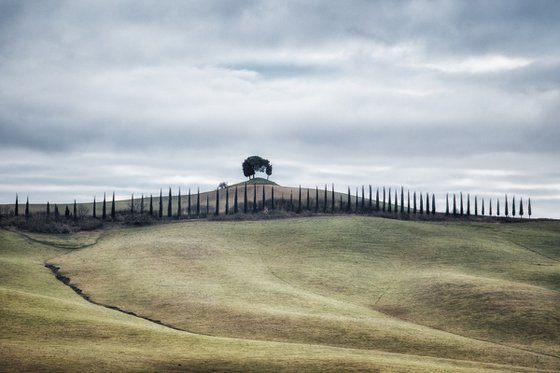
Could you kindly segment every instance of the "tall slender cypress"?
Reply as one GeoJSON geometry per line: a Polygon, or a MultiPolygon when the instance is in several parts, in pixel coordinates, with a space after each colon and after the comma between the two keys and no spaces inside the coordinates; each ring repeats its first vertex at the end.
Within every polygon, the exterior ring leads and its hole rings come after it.
{"type": "Polygon", "coordinates": [[[397,213],[398,211],[398,192],[396,187],[395,189],[395,193],[394,197],[395,195],[394,206],[394,212],[397,213]]]}
{"type": "Polygon", "coordinates": [[[306,210],[309,211],[310,211],[310,192],[309,188],[307,188],[307,192],[306,205],[306,210]]]}
{"type": "MultiPolygon", "coordinates": [[[[25,208],[24,215],[25,213],[25,219],[27,220],[29,217],[29,200],[28,196],[27,196],[25,208]]],[[[75,200],[74,202],[74,207],[75,205],[75,200]]]]}
{"type": "Polygon", "coordinates": [[[446,216],[449,216],[450,211],[449,208],[449,195],[450,194],[446,193],[446,216]]]}
{"type": "Polygon", "coordinates": [[[379,211],[380,207],[379,191],[379,187],[377,187],[376,192],[376,205],[375,210],[378,211],[379,211]]]}
{"type": "Polygon", "coordinates": [[[140,212],[142,214],[144,214],[144,197],[142,192],[141,197],[140,212]]]}
{"type": "Polygon", "coordinates": [[[244,186],[244,207],[243,212],[246,214],[248,211],[248,197],[247,188],[247,184],[245,181],[244,186]]]}
{"type": "Polygon", "coordinates": [[[355,204],[355,210],[356,214],[358,212],[359,204],[358,187],[356,187],[355,204]]]}
{"type": "Polygon", "coordinates": [[[339,208],[340,212],[343,212],[344,211],[343,206],[343,196],[341,193],[340,195],[339,208]]]}
{"type": "Polygon", "coordinates": [[[219,188],[217,188],[216,191],[215,211],[215,215],[219,215],[220,211],[220,201],[219,192],[219,188]]]}
{"type": "Polygon", "coordinates": [[[16,197],[14,209],[14,215],[17,216],[19,215],[19,209],[18,194],[16,194],[16,197]]]}
{"type": "Polygon", "coordinates": [[[461,191],[460,194],[460,215],[462,216],[464,215],[463,200],[463,196],[461,191]]]}
{"type": "Polygon", "coordinates": [[[55,204],[54,211],[55,222],[56,221],[58,221],[60,216],[59,210],[57,204],[55,204]]]}
{"type": "Polygon", "coordinates": [[[172,216],[172,194],[171,187],[169,188],[168,199],[168,209],[167,214],[168,218],[171,218],[172,216]]]}
{"type": "Polygon", "coordinates": [[[130,209],[130,213],[133,214],[134,212],[134,195],[132,192],[131,196],[130,209]]]}
{"type": "Polygon", "coordinates": [[[489,216],[492,216],[492,198],[490,198],[489,201],[489,216]]]}
{"type": "Polygon", "coordinates": [[[289,211],[293,211],[293,191],[294,190],[290,189],[290,194],[289,207],[289,211]]]}
{"type": "Polygon", "coordinates": [[[523,205],[523,201],[522,197],[520,197],[519,210],[519,214],[521,218],[523,218],[524,212],[523,205]]]}
{"type": "Polygon", "coordinates": [[[178,192],[177,209],[177,218],[181,218],[182,211],[181,198],[181,191],[180,186],[178,192]]]}
{"type": "Polygon", "coordinates": [[[226,191],[225,208],[225,214],[228,215],[229,213],[229,187],[226,187],[226,191]]]}
{"type": "Polygon", "coordinates": [[[153,196],[154,195],[150,194],[149,211],[150,216],[153,216],[154,211],[153,210],[153,196]]]}
{"type": "Polygon", "coordinates": [[[257,196],[256,198],[257,193],[257,189],[256,184],[254,184],[253,191],[253,213],[256,213],[257,211],[257,196]]]}
{"type": "Polygon", "coordinates": [[[318,213],[319,207],[319,193],[318,186],[316,186],[316,191],[315,195],[316,193],[315,200],[316,198],[315,208],[315,212],[318,213]]]}
{"type": "Polygon", "coordinates": [[[391,193],[391,189],[389,186],[388,193],[388,203],[387,210],[388,212],[392,212],[392,206],[391,193]]]}
{"type": "Polygon", "coordinates": [[[467,196],[467,216],[470,216],[471,211],[470,210],[470,193],[468,193],[467,196]]]}
{"type": "Polygon", "coordinates": [[[432,194],[432,215],[435,215],[436,213],[436,209],[435,194],[432,194]]]}
{"type": "Polygon", "coordinates": [[[430,203],[429,193],[426,193],[426,198],[425,205],[426,215],[429,215],[430,214],[430,210],[429,201],[430,203]]]}
{"type": "MultiPolygon", "coordinates": [[[[46,211],[46,217],[48,221],[50,218],[50,204],[47,200],[46,211]]],[[[94,199],[95,201],[95,196],[94,199]]]]}
{"type": "Polygon", "coordinates": [[[482,197],[481,200],[481,215],[484,216],[485,214],[485,206],[484,197],[482,197]]]}
{"type": "Polygon", "coordinates": [[[508,217],[509,217],[508,198],[506,193],[505,198],[505,216],[508,217]]]}
{"type": "Polygon", "coordinates": [[[532,199],[528,198],[528,214],[529,218],[531,218],[532,212],[531,200],[532,199]]]}
{"type": "Polygon", "coordinates": [[[351,200],[351,196],[350,187],[348,187],[347,198],[347,211],[350,213],[352,211],[351,200]]]}
{"type": "Polygon", "coordinates": [[[401,187],[401,191],[400,212],[402,214],[404,214],[404,189],[402,185],[401,187]]]}
{"type": "Polygon", "coordinates": [[[496,216],[500,216],[500,203],[499,198],[496,198],[496,216]]]}
{"type": "Polygon", "coordinates": [[[265,210],[266,206],[266,201],[265,188],[265,184],[263,184],[262,187],[262,209],[265,210]]]}
{"type": "Polygon", "coordinates": [[[414,191],[413,194],[413,214],[416,214],[417,212],[417,198],[416,191],[414,191]]]}
{"type": "Polygon", "coordinates": [[[369,209],[370,213],[373,207],[372,196],[372,186],[373,185],[369,184],[369,209]]]}
{"type": "Polygon", "coordinates": [[[301,212],[302,200],[301,189],[301,185],[299,185],[298,194],[298,206],[297,213],[299,213],[301,212]]]}
{"type": "Polygon", "coordinates": [[[209,193],[207,193],[206,196],[206,212],[205,216],[208,217],[209,213],[209,193]]]}
{"type": "Polygon", "coordinates": [[[512,201],[512,216],[515,217],[516,213],[515,209],[516,209],[515,199],[515,195],[514,194],[512,201]]]}
{"type": "Polygon", "coordinates": [[[274,189],[274,185],[272,185],[271,188],[271,209],[273,209],[274,210],[276,206],[275,205],[275,198],[274,189]]]}
{"type": "Polygon", "coordinates": [[[335,211],[335,195],[334,182],[332,185],[332,192],[331,190],[332,198],[331,202],[332,208],[332,213],[336,212],[335,211]]]}
{"type": "Polygon", "coordinates": [[[238,209],[238,189],[236,184],[235,188],[234,201],[234,214],[237,214],[239,210],[238,209]]]}
{"type": "Polygon", "coordinates": [[[102,219],[105,220],[106,220],[106,193],[104,192],[103,202],[102,207],[102,219]]]}
{"type": "MultiPolygon", "coordinates": [[[[93,218],[94,218],[98,217],[96,215],[96,199],[94,195],[93,206],[92,204],[93,210],[93,218]]],[[[47,204],[47,214],[49,214],[49,210],[48,201],[47,204]]]]}
{"type": "Polygon", "coordinates": [[[323,212],[326,213],[327,211],[328,197],[327,184],[325,184],[324,193],[324,199],[323,212]]]}
{"type": "Polygon", "coordinates": [[[163,218],[163,204],[162,189],[160,188],[159,205],[159,217],[160,219],[163,218]]]}
{"type": "Polygon", "coordinates": [[[365,206],[365,188],[363,184],[362,186],[362,192],[361,207],[362,213],[363,213],[365,206]]]}
{"type": "Polygon", "coordinates": [[[477,216],[478,216],[478,200],[476,195],[475,194],[474,203],[474,215],[477,216]]]}
{"type": "MultiPolygon", "coordinates": [[[[197,192],[196,209],[196,214],[197,218],[200,218],[201,211],[200,206],[200,189],[201,188],[197,187],[197,192]]],[[[190,198],[189,199],[190,201],[190,198]]]]}
{"type": "Polygon", "coordinates": [[[423,194],[421,193],[419,193],[419,213],[422,214],[424,213],[423,206],[423,194]]]}
{"type": "MultiPolygon", "coordinates": [[[[191,202],[192,197],[191,193],[191,189],[189,186],[188,192],[187,205],[187,209],[186,214],[187,212],[187,217],[190,218],[191,216],[192,209],[191,208],[192,200],[191,202]]],[[[198,207],[197,213],[197,217],[199,217],[200,207],[198,207]]],[[[198,202],[199,204],[199,201],[198,202]]]]}
{"type": "Polygon", "coordinates": [[[454,192],[453,197],[453,216],[457,216],[457,210],[456,199],[456,195],[454,192]]]}
{"type": "Polygon", "coordinates": [[[111,219],[114,220],[115,220],[116,211],[115,210],[115,192],[113,192],[111,208],[111,219]]]}
{"type": "Polygon", "coordinates": [[[411,205],[410,192],[408,188],[407,191],[407,214],[410,214],[411,210],[411,205]]]}
{"type": "Polygon", "coordinates": [[[382,211],[385,212],[386,210],[386,193],[385,186],[383,186],[383,200],[382,211]]]}

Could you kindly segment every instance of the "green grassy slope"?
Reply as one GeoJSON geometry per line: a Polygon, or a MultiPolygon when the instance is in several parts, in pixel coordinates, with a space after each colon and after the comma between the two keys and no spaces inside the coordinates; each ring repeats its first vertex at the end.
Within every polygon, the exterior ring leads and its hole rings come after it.
{"type": "MultiPolygon", "coordinates": [[[[443,359],[403,354],[388,353],[376,350],[338,348],[309,344],[283,343],[203,336],[174,330],[128,315],[89,303],[60,282],[44,266],[44,260],[64,261],[66,257],[74,259],[104,246],[105,254],[97,253],[102,264],[112,255],[115,262],[144,260],[142,251],[126,256],[126,247],[119,248],[113,240],[130,238],[151,231],[115,231],[100,239],[95,246],[76,251],[68,248],[88,245],[98,240],[98,233],[76,236],[34,236],[30,239],[16,233],[0,230],[0,318],[2,325],[0,336],[0,371],[12,372],[31,371],[35,372],[116,371],[329,371],[354,370],[381,371],[469,372],[480,371],[528,371],[524,368],[494,363],[481,363],[462,360],[443,359]]],[[[94,273],[89,271],[90,276],[103,277],[106,285],[117,278],[110,272],[94,273]]],[[[554,367],[554,363],[543,357],[542,367],[554,367]]],[[[160,268],[157,278],[164,280],[168,271],[160,268]]],[[[144,273],[150,269],[135,267],[132,272],[144,273]]],[[[178,224],[168,228],[185,229],[187,224],[178,224]]],[[[158,281],[157,287],[164,288],[164,281],[158,281]]],[[[182,266],[169,264],[171,270],[182,266]]],[[[138,288],[136,296],[141,296],[142,290],[138,288]]],[[[187,273],[181,267],[181,272],[184,278],[187,273]]],[[[203,256],[200,250],[192,254],[203,256]]],[[[163,242],[161,249],[169,246],[163,242]]],[[[206,246],[201,243],[201,250],[206,246]]]]}
{"type": "Polygon", "coordinates": [[[232,338],[329,346],[365,351],[381,351],[405,358],[415,356],[476,362],[478,368],[491,363],[547,369],[560,369],[560,251],[560,225],[556,222],[528,222],[523,224],[457,223],[425,223],[348,216],[250,222],[188,222],[138,229],[120,229],[109,232],[95,246],[50,260],[97,302],[116,306],[194,333],[232,338]]]}

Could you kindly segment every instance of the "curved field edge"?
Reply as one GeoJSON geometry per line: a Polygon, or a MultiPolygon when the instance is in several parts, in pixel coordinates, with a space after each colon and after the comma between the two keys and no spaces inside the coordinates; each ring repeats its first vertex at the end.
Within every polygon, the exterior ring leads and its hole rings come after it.
{"type": "Polygon", "coordinates": [[[473,223],[443,224],[407,222],[370,218],[335,217],[263,222],[210,222],[188,223],[111,232],[96,246],[52,260],[97,302],[114,306],[187,330],[218,336],[386,351],[393,353],[547,368],[558,367],[558,300],[558,267],[555,261],[511,243],[529,238],[533,244],[550,255],[558,255],[554,247],[559,225],[551,223],[505,225],[473,223]],[[529,313],[529,317],[509,313],[496,318],[496,310],[518,306],[500,303],[496,290],[520,297],[524,301],[518,308],[529,313]],[[491,301],[477,308],[479,294],[485,295],[491,301]],[[460,302],[437,309],[443,299],[460,302]],[[457,285],[463,292],[455,292],[448,284],[457,285]],[[531,334],[535,325],[538,333],[531,334]]]}

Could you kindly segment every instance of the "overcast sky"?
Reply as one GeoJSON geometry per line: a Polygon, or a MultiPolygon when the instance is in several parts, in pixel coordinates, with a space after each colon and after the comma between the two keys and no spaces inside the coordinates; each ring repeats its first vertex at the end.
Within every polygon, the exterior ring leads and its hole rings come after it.
{"type": "Polygon", "coordinates": [[[0,1],[0,202],[13,202],[16,192],[37,202],[87,201],[113,190],[122,198],[132,193],[158,193],[160,187],[214,189],[220,181],[242,181],[241,162],[256,153],[273,163],[273,180],[283,185],[318,186],[334,182],[340,191],[363,184],[398,186],[437,194],[441,210],[445,193],[463,192],[491,198],[507,194],[532,199],[535,216],[560,218],[560,0],[492,1],[152,1],[0,1]]]}

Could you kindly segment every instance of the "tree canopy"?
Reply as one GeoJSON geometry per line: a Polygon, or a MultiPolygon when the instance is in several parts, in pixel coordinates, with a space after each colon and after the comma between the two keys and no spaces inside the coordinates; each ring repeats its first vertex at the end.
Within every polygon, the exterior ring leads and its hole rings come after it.
{"type": "Polygon", "coordinates": [[[266,172],[267,176],[270,176],[272,173],[272,166],[268,160],[260,157],[261,156],[250,156],[242,162],[242,166],[243,172],[245,177],[251,178],[252,175],[254,179],[255,172],[266,172]]]}

